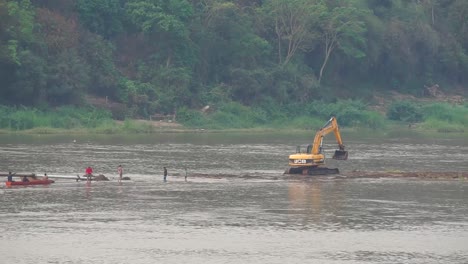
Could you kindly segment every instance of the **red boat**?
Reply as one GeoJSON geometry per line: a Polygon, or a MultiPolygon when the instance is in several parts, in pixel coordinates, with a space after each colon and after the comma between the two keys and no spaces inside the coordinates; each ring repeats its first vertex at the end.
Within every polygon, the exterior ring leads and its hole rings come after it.
{"type": "Polygon", "coordinates": [[[55,181],[47,179],[49,180],[36,180],[24,182],[22,181],[5,182],[7,187],[16,186],[20,186],[25,185],[23,186],[30,185],[47,185],[53,183],[55,181]]]}

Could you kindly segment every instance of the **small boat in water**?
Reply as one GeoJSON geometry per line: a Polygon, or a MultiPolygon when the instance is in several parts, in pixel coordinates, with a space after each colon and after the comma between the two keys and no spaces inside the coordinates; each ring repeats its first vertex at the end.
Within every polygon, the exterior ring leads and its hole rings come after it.
{"type": "Polygon", "coordinates": [[[47,185],[55,182],[53,181],[55,180],[46,179],[48,180],[40,179],[40,180],[24,181],[9,181],[5,182],[5,183],[7,187],[16,186],[37,185],[47,185]]]}

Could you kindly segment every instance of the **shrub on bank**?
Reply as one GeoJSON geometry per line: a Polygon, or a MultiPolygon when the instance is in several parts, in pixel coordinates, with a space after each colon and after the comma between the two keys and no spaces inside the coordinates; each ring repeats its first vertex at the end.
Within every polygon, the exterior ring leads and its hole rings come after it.
{"type": "Polygon", "coordinates": [[[413,102],[405,101],[399,101],[393,103],[389,108],[387,113],[388,119],[409,122],[421,122],[421,128],[428,130],[434,130],[440,132],[464,132],[468,126],[468,107],[465,105],[454,105],[440,102],[424,104],[420,106],[413,102]]]}
{"type": "Polygon", "coordinates": [[[373,129],[382,129],[386,127],[386,122],[384,118],[380,113],[373,111],[363,111],[362,113],[362,117],[360,120],[360,126],[365,127],[373,129]]]}
{"type": "Polygon", "coordinates": [[[365,104],[360,101],[356,100],[339,100],[334,103],[329,103],[321,101],[315,101],[310,103],[306,105],[306,110],[307,108],[309,116],[316,116],[328,120],[331,116],[335,116],[341,126],[354,126],[362,124],[365,118],[364,112],[366,111],[367,107],[365,104]]]}
{"type": "Polygon", "coordinates": [[[387,112],[387,115],[388,119],[392,120],[408,122],[419,122],[423,120],[423,115],[420,107],[414,103],[409,101],[397,101],[393,103],[392,103],[389,108],[387,112]]]}
{"type": "Polygon", "coordinates": [[[177,121],[189,127],[203,127],[209,124],[209,120],[208,119],[204,114],[199,111],[191,109],[188,109],[187,107],[183,107],[177,110],[177,121]]]}

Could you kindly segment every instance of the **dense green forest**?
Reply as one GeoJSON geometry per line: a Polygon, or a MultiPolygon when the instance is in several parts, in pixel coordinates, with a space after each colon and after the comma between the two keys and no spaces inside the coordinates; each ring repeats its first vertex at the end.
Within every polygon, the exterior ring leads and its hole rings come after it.
{"type": "MultiPolygon", "coordinates": [[[[108,99],[117,104],[111,113],[115,119],[148,118],[155,114],[177,114],[187,124],[207,123],[205,116],[194,110],[208,105],[217,115],[210,119],[234,124],[239,116],[246,115],[239,127],[265,123],[269,120],[292,120],[291,116],[341,114],[344,125],[361,121],[370,127],[379,126],[380,118],[366,107],[374,94],[392,91],[424,97],[425,87],[437,84],[447,93],[466,90],[468,81],[468,1],[461,0],[0,0],[0,104],[3,117],[22,106],[33,112],[64,107],[86,108],[89,96],[108,99]]],[[[403,109],[393,119],[421,119],[424,108],[401,103],[392,109],[403,109]]],[[[463,111],[461,126],[468,126],[468,118],[463,111]]],[[[296,125],[310,121],[298,119],[296,125]]],[[[63,112],[73,113],[67,108],[63,112]]]]}

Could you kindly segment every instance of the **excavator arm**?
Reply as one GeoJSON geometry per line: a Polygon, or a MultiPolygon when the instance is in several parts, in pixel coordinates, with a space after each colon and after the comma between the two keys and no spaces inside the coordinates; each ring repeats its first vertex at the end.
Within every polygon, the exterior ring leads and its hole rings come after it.
{"type": "Polygon", "coordinates": [[[331,117],[330,119],[315,135],[312,147],[311,154],[317,154],[321,153],[321,149],[323,144],[323,137],[332,132],[334,133],[339,149],[335,151],[335,154],[333,155],[333,159],[340,160],[346,160],[348,157],[348,153],[345,149],[341,136],[338,124],[335,117],[331,117]]]}

